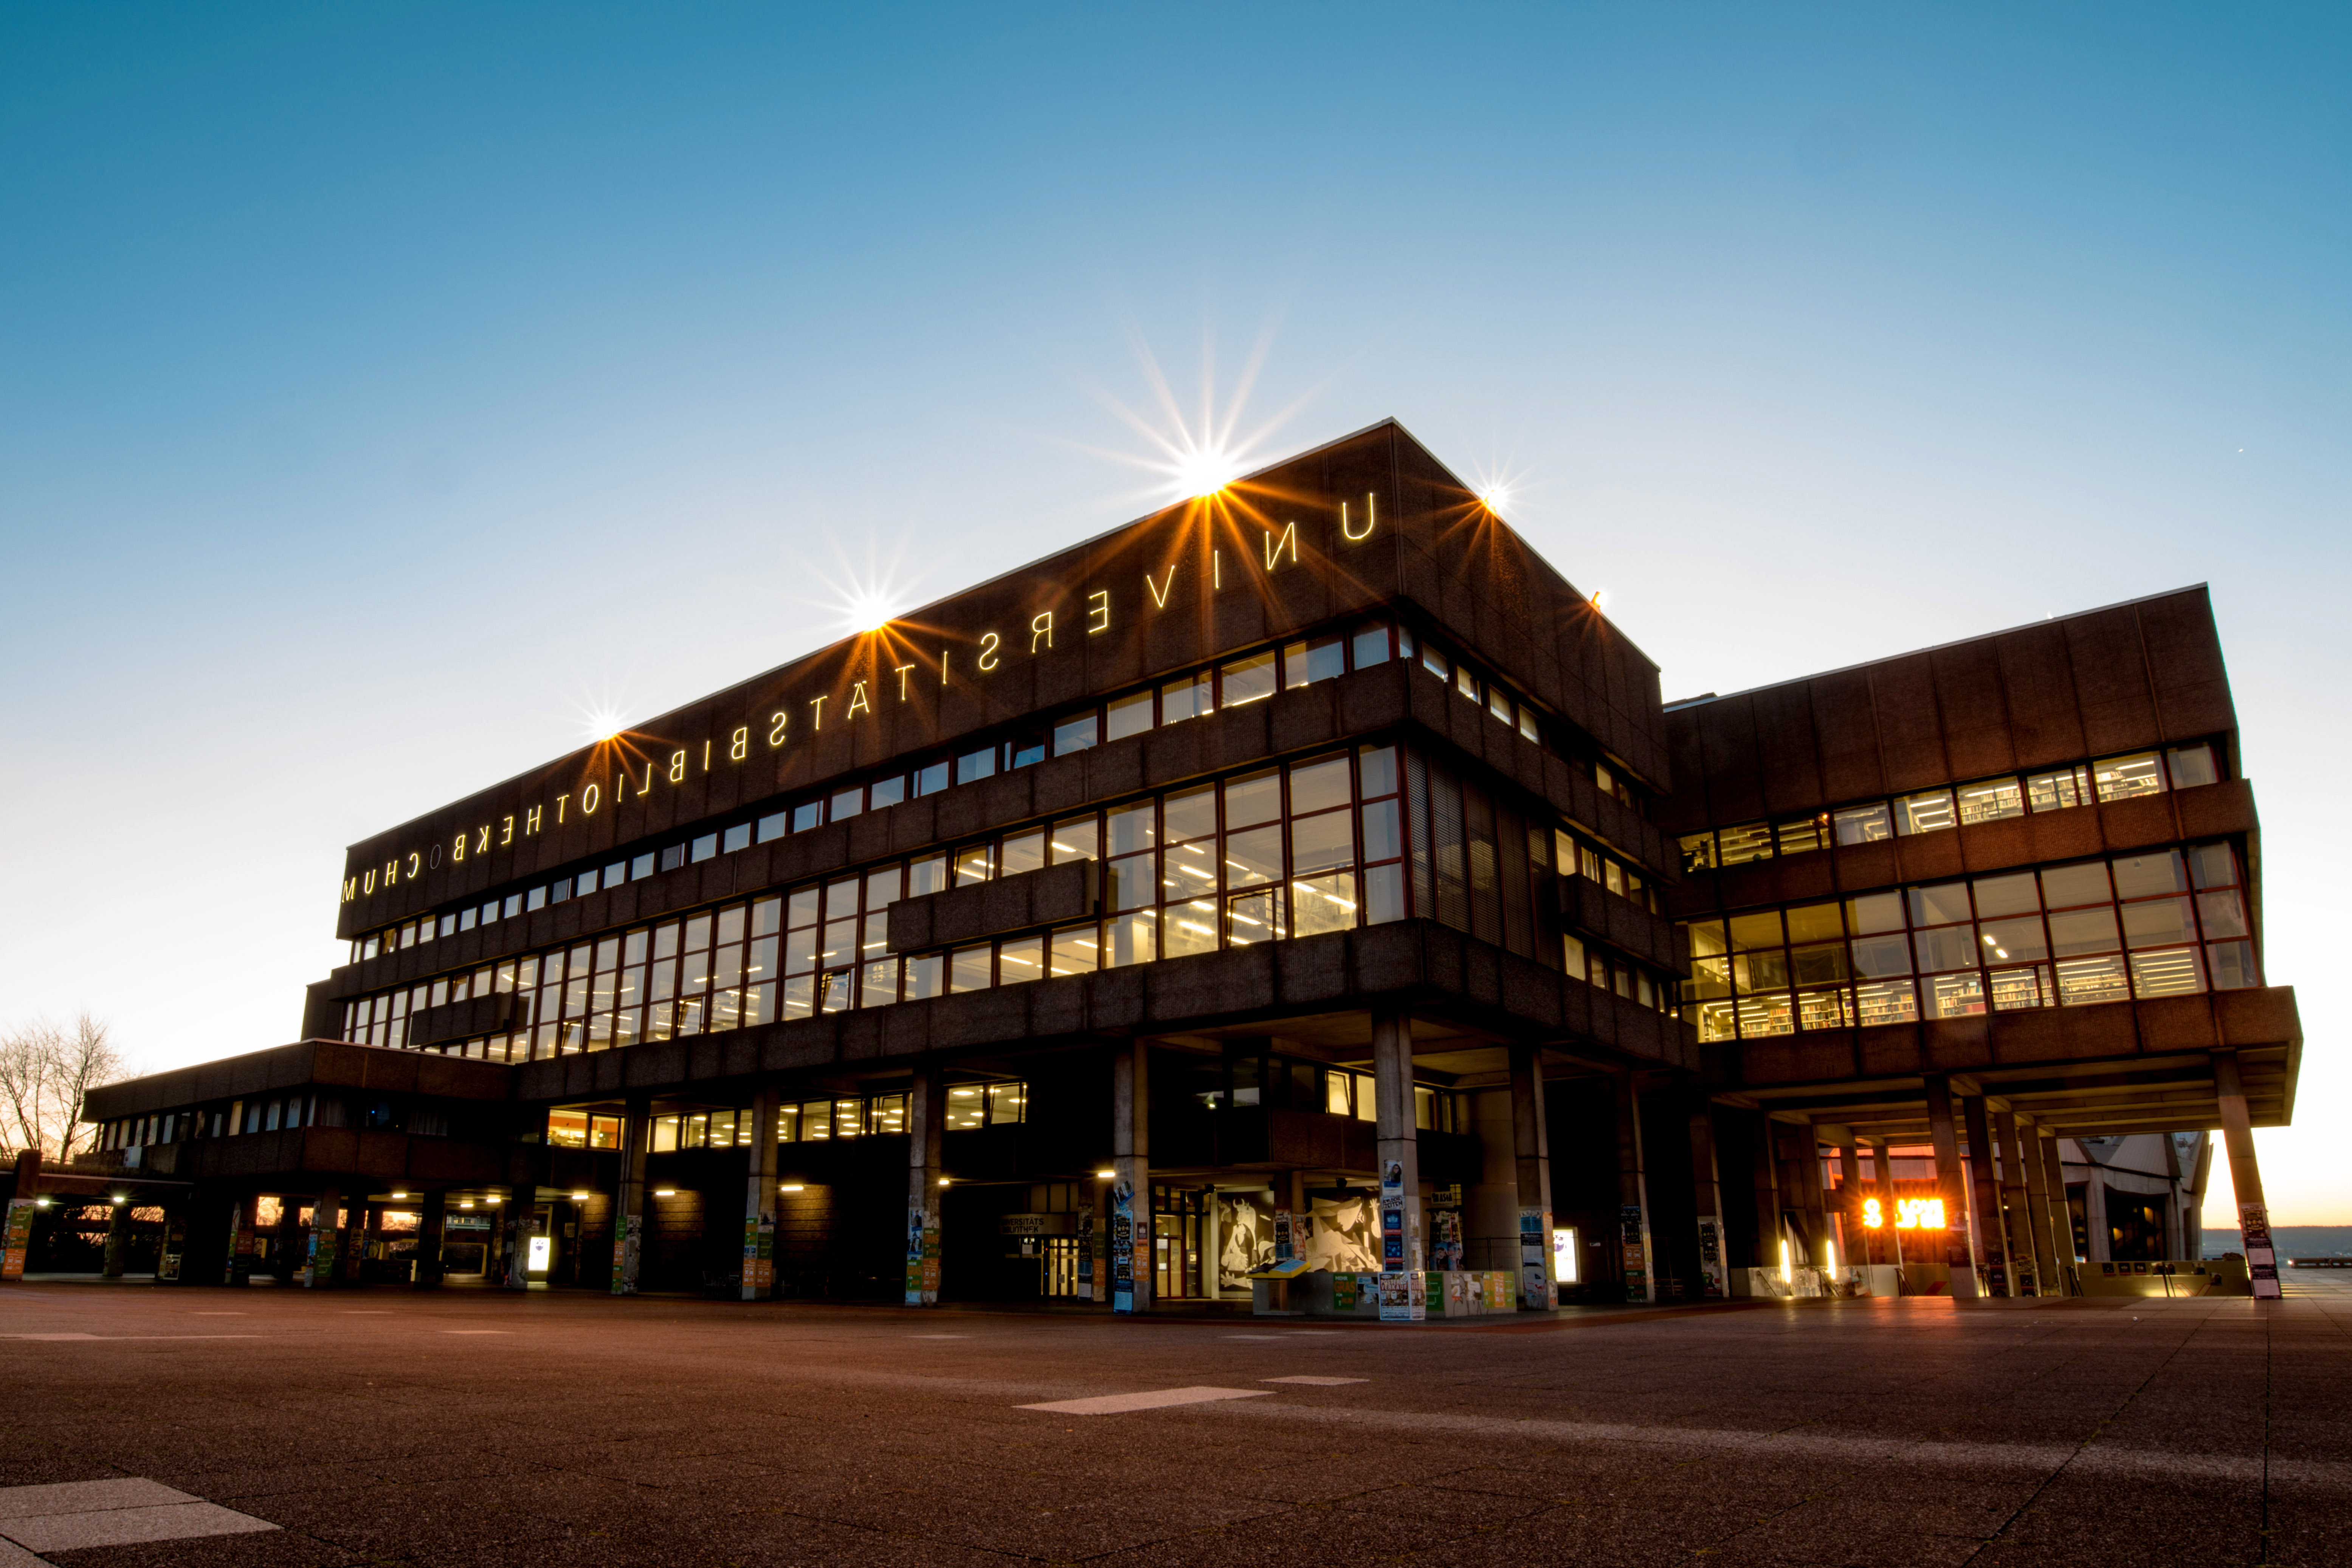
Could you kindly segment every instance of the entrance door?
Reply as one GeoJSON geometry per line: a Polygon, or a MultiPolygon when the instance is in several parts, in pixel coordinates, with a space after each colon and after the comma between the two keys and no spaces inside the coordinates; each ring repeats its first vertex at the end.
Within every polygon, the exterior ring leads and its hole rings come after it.
{"type": "Polygon", "coordinates": [[[1198,1190],[1157,1186],[1153,1190],[1154,1289],[1158,1300],[1200,1299],[1203,1295],[1201,1253],[1204,1194],[1198,1190]]]}
{"type": "Polygon", "coordinates": [[[1079,1295],[1077,1237],[1046,1237],[1044,1265],[1044,1294],[1049,1298],[1074,1298],[1079,1295]]]}

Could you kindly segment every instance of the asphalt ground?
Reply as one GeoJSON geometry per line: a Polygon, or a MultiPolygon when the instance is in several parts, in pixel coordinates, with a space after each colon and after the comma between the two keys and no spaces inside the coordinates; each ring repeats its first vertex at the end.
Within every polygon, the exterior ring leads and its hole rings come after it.
{"type": "Polygon", "coordinates": [[[0,1289],[0,1562],[86,1564],[657,1564],[1360,1563],[2154,1564],[2352,1563],[2352,1296],[2158,1301],[1808,1302],[1421,1327],[1257,1321],[1123,1321],[1084,1316],[498,1293],[186,1289],[40,1283],[0,1289]],[[205,1518],[236,1532],[76,1547],[205,1518]],[[22,1529],[9,1512],[119,1507],[22,1529]],[[1181,1391],[1196,1404],[1113,1398],[1181,1391]],[[1104,1413],[1025,1409],[1075,1399],[1104,1413]]]}

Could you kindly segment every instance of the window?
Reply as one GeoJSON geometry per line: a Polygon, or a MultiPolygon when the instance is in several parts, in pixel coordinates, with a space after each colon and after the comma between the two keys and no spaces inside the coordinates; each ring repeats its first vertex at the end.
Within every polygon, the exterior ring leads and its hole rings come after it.
{"type": "Polygon", "coordinates": [[[1680,837],[1679,846],[1685,872],[1714,869],[1717,866],[1715,837],[1711,831],[1680,837]]]}
{"type": "Polygon", "coordinates": [[[1276,665],[1275,655],[1269,651],[1229,661],[1221,667],[1219,673],[1222,705],[1227,709],[1269,699],[1275,692],[1276,665]]]}
{"type": "Polygon", "coordinates": [[[1017,769],[1032,765],[1044,761],[1047,753],[1045,738],[1040,735],[1015,740],[1008,744],[1011,769],[1017,769]]]}
{"type": "Polygon", "coordinates": [[[2157,997],[2258,984],[2233,852],[2227,844],[2214,843],[1860,895],[1850,900],[1686,923],[1693,973],[1681,995],[1704,1039],[1748,1037],[1805,1029],[1977,1016],[1984,1013],[2157,997]]]}
{"type": "Polygon", "coordinates": [[[1163,684],[1160,689],[1160,721],[1163,724],[1172,724],[1209,714],[1214,708],[1214,684],[1211,671],[1202,670],[1163,684]]]}
{"type": "Polygon", "coordinates": [[[2095,763],[2092,770],[2099,803],[2104,804],[2162,791],[2166,787],[2161,764],[2153,752],[2109,759],[2095,763]]]}
{"type": "Polygon", "coordinates": [[[1283,648],[1283,682],[1286,689],[1294,689],[1317,681],[1337,678],[1346,672],[1347,647],[1341,636],[1335,634],[1290,643],[1283,648]]]}
{"type": "Polygon", "coordinates": [[[1897,835],[1907,836],[1943,830],[1955,826],[1952,794],[1948,789],[1923,793],[1898,799],[1893,805],[1897,835]]]}
{"type": "Polygon", "coordinates": [[[2091,797],[2088,770],[2079,767],[2073,767],[2027,776],[2025,789],[2030,809],[2037,813],[2074,807],[2086,803],[2091,797]]]}
{"type": "Polygon", "coordinates": [[[916,771],[913,779],[915,795],[920,797],[935,794],[949,787],[950,763],[943,760],[929,764],[916,771]]]}
{"type": "Polygon", "coordinates": [[[1769,826],[1762,822],[1721,829],[1717,835],[1720,866],[1728,867],[1770,858],[1772,851],[1772,837],[1769,826]]]}
{"type": "Polygon", "coordinates": [[[1153,693],[1149,689],[1110,701],[1107,710],[1106,740],[1115,741],[1145,731],[1152,727],[1153,693]]]}
{"type": "Polygon", "coordinates": [[[1776,854],[1784,857],[1828,847],[1830,840],[1829,818],[1824,815],[1775,823],[1776,854]]]}
{"type": "Polygon", "coordinates": [[[1385,623],[1370,623],[1358,629],[1351,638],[1351,649],[1354,668],[1362,669],[1388,660],[1391,656],[1389,628],[1385,623]]]}
{"type": "Polygon", "coordinates": [[[877,810],[901,803],[906,797],[907,777],[902,774],[871,783],[867,789],[869,809],[877,810]]]}
{"type": "Polygon", "coordinates": [[[963,754],[956,761],[956,782],[961,784],[972,783],[992,776],[996,771],[996,749],[992,747],[963,754]]]}
{"type": "Polygon", "coordinates": [[[1893,825],[1890,812],[1885,803],[1872,804],[1842,809],[1833,814],[1832,823],[1836,844],[1843,846],[1880,841],[1893,837],[1893,825]]]}
{"type": "MultiPolygon", "coordinates": [[[[715,858],[719,852],[719,835],[713,834],[698,837],[691,841],[691,861],[698,862],[715,858]]],[[[589,886],[593,889],[593,874],[589,880],[589,886]]]]}
{"type": "Polygon", "coordinates": [[[2201,743],[2195,745],[2172,749],[2165,754],[2171,787],[2178,790],[2218,783],[2219,775],[2211,747],[2201,743]]]}
{"type": "Polygon", "coordinates": [[[1053,752],[1056,757],[1092,748],[1097,743],[1097,718],[1090,712],[1055,725],[1052,736],[1053,752]]]}
{"type": "Polygon", "coordinates": [[[1958,821],[1964,826],[2019,816],[2025,814],[2024,792],[2015,778],[2008,778],[1962,785],[1957,790],[1958,821]]]}
{"type": "Polygon", "coordinates": [[[864,792],[862,787],[854,786],[831,795],[828,805],[828,820],[840,821],[861,814],[864,808],[864,792]]]}

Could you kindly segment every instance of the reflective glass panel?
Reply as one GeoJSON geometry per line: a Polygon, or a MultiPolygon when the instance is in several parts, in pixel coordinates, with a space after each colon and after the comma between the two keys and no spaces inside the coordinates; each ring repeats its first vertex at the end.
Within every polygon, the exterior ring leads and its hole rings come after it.
{"type": "Polygon", "coordinates": [[[1273,651],[1227,661],[1221,668],[1221,683],[1223,706],[1229,708],[1264,700],[1272,696],[1276,688],[1276,659],[1273,651]]]}
{"type": "Polygon", "coordinates": [[[1895,801],[1894,806],[1896,829],[1899,835],[1913,835],[1943,830],[1955,826],[1952,795],[1948,789],[1914,795],[1895,801]]]}
{"type": "Polygon", "coordinates": [[[1893,837],[1893,823],[1886,805],[1881,802],[1840,810],[1833,814],[1832,824],[1836,842],[1840,845],[1852,845],[1883,840],[1893,837]]]}
{"type": "Polygon", "coordinates": [[[2187,891],[2189,885],[2185,862],[2179,852],[2168,850],[2139,856],[2118,858],[2111,862],[2116,896],[2125,899],[2187,891]]]}
{"type": "MultiPolygon", "coordinates": [[[[1282,811],[1279,771],[1271,769],[1227,781],[1223,787],[1225,826],[1230,830],[1275,820],[1282,811]]],[[[1181,837],[1171,830],[1171,837],[1181,837]]]]}

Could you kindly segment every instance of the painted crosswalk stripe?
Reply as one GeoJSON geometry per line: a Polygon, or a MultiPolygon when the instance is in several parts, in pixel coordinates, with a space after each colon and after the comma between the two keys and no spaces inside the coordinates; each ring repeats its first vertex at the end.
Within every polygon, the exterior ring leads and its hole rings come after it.
{"type": "Polygon", "coordinates": [[[1025,1405],[1018,1408],[1069,1415],[1103,1415],[1229,1400],[1267,1396],[1272,1390],[1243,1390],[1208,1386],[1192,1386],[1025,1405]]]}

